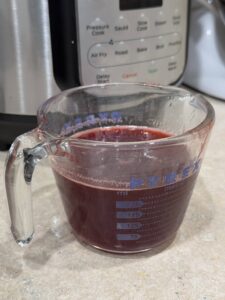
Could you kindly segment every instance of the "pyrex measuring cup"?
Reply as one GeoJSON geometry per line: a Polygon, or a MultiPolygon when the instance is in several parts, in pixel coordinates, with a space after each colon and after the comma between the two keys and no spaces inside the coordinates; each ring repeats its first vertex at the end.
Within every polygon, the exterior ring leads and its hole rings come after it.
{"type": "Polygon", "coordinates": [[[38,111],[38,128],[17,138],[11,147],[6,167],[6,186],[12,225],[12,232],[17,242],[22,245],[29,243],[34,233],[30,187],[35,166],[42,159],[48,157],[53,170],[67,216],[75,235],[80,241],[106,251],[122,253],[129,253],[161,249],[173,240],[184,217],[201,164],[207,140],[214,122],[214,109],[201,95],[193,95],[183,89],[172,87],[159,87],[142,84],[107,84],[75,88],[64,92],[48,100],[38,111]]]}

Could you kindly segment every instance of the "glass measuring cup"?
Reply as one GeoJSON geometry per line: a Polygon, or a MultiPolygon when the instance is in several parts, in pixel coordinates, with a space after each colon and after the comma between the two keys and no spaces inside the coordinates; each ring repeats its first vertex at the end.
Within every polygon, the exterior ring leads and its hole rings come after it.
{"type": "Polygon", "coordinates": [[[12,225],[11,229],[16,241],[23,246],[31,241],[34,231],[32,216],[31,187],[32,175],[35,167],[40,160],[48,157],[54,173],[68,219],[78,240],[102,250],[120,253],[132,253],[150,250],[157,251],[172,242],[184,217],[202,161],[205,149],[214,121],[214,109],[201,95],[193,95],[181,88],[151,86],[144,84],[132,84],[121,83],[89,86],[76,88],[63,92],[44,103],[38,112],[38,128],[17,138],[10,149],[5,172],[6,188],[12,225]]]}

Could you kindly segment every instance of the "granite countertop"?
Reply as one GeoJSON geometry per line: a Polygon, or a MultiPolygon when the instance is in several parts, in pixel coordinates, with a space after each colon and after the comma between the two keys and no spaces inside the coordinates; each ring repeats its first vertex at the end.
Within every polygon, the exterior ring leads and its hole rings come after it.
{"type": "Polygon", "coordinates": [[[43,164],[36,169],[34,177],[33,194],[34,219],[36,226],[36,233],[33,242],[26,248],[21,248],[14,242],[10,230],[10,224],[5,192],[3,170],[6,153],[0,152],[0,281],[0,300],[11,300],[81,299],[128,300],[132,299],[153,300],[225,300],[225,294],[225,134],[225,102],[214,99],[210,99],[216,111],[216,122],[193,196],[184,221],[174,243],[168,248],[159,254],[151,257],[147,254],[127,256],[120,256],[107,254],[89,249],[79,244],[71,234],[64,215],[58,193],[54,184],[54,179],[49,167],[43,164]]]}

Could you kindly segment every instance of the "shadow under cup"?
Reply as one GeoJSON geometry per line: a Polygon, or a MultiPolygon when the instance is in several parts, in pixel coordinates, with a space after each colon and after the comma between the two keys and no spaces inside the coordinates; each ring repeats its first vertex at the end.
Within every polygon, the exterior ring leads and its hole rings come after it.
{"type": "Polygon", "coordinates": [[[61,131],[64,135],[69,137],[67,142],[69,151],[66,155],[51,156],[50,160],[68,219],[78,240],[101,250],[118,253],[134,253],[150,250],[154,252],[167,246],[173,241],[182,222],[199,172],[205,148],[214,120],[214,113],[211,105],[200,96],[194,96],[184,90],[172,87],[167,88],[151,87],[143,85],[122,85],[109,85],[79,89],[67,95],[68,105],[64,106],[62,114],[73,104],[73,114],[62,122],[61,131]],[[87,132],[97,132],[105,128],[111,128],[113,134],[114,127],[127,129],[131,129],[128,134],[132,134],[132,130],[155,130],[165,134],[165,138],[145,140],[140,139],[132,142],[114,140],[107,142],[102,137],[94,141],[91,135],[87,139],[87,132]]]}

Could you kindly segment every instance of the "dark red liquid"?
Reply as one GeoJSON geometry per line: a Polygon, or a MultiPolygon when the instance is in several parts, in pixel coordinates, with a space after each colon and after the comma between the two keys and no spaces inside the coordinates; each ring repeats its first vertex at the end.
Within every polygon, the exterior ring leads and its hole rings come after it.
{"type": "MultiPolygon", "coordinates": [[[[94,184],[84,183],[59,169],[54,167],[54,172],[68,219],[78,239],[82,241],[105,250],[119,252],[132,252],[150,249],[162,244],[169,240],[173,239],[183,219],[194,185],[197,176],[197,172],[178,182],[154,188],[144,187],[133,189],[110,186],[104,186],[99,187],[94,184]]],[[[91,130],[81,133],[75,137],[81,139],[103,141],[111,142],[116,140],[120,142],[149,140],[169,137],[169,134],[148,128],[138,127],[128,127],[115,127],[91,130]]],[[[138,168],[142,169],[146,169],[146,163],[138,163],[138,168]]],[[[128,171],[129,165],[122,166],[128,171]]]]}
{"type": "Polygon", "coordinates": [[[157,130],[148,128],[148,127],[126,126],[115,126],[113,127],[103,127],[101,128],[88,130],[82,133],[82,132],[76,135],[79,139],[90,140],[94,141],[115,142],[131,142],[146,141],[164,138],[170,137],[172,135],[171,134],[157,130]]]}

